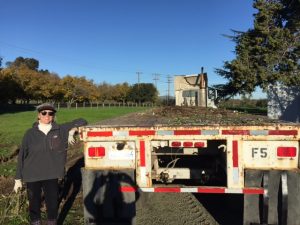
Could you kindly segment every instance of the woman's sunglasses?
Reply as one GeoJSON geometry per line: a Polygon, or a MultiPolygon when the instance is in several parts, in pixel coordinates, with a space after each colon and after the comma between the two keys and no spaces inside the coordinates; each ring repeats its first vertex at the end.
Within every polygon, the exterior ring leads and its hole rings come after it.
{"type": "Polygon", "coordinates": [[[50,112],[44,111],[43,112],[42,110],[41,115],[46,116],[48,114],[50,116],[54,116],[55,114],[55,112],[51,111],[50,112]]]}

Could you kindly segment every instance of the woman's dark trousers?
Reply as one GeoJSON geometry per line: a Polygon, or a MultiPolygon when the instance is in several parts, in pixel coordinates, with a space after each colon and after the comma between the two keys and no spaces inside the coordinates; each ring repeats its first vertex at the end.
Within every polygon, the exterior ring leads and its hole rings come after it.
{"type": "Polygon", "coordinates": [[[58,214],[58,179],[52,179],[50,180],[45,180],[33,182],[27,182],[27,191],[29,203],[29,214],[31,222],[40,221],[41,219],[41,211],[42,193],[43,191],[47,212],[47,219],[51,221],[56,221],[58,214]]]}

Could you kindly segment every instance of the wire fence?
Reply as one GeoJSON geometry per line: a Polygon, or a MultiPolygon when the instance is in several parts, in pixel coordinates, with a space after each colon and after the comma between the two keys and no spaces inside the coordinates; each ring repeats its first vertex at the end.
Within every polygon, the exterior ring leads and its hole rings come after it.
{"type": "MultiPolygon", "coordinates": [[[[87,102],[79,103],[75,103],[71,104],[66,102],[62,102],[60,103],[54,103],[54,104],[57,109],[64,108],[68,108],[72,109],[76,108],[94,108],[115,107],[155,107],[159,105],[155,103],[136,103],[132,102],[124,103],[113,102],[97,103],[91,103],[87,102]]],[[[31,102],[28,104],[20,104],[22,103],[14,104],[1,104],[0,102],[0,114],[14,112],[28,111],[32,111],[36,110],[36,106],[37,106],[43,103],[44,102],[31,102]]]]}
{"type": "Polygon", "coordinates": [[[57,103],[56,105],[57,109],[64,108],[89,108],[93,108],[110,107],[154,107],[157,105],[154,103],[136,103],[132,102],[124,103],[119,103],[115,102],[109,103],[88,103],[82,102],[84,103],[75,103],[71,104],[67,103],[57,103]]]}

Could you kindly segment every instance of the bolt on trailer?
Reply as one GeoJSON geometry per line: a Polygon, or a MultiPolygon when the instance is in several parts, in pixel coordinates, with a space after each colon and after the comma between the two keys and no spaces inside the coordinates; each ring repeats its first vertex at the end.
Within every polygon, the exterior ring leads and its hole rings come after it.
{"type": "MultiPolygon", "coordinates": [[[[179,122],[167,116],[158,116],[153,111],[152,114],[132,115],[124,120],[117,119],[103,124],[88,126],[81,128],[81,138],[84,142],[84,154],[85,166],[83,170],[83,189],[85,202],[89,199],[95,203],[88,202],[85,206],[85,221],[101,220],[93,214],[97,207],[96,200],[103,207],[105,199],[114,196],[121,196],[122,204],[129,207],[123,207],[119,216],[125,220],[132,219],[135,214],[134,209],[135,193],[142,192],[181,192],[223,194],[244,194],[244,224],[300,224],[300,213],[294,209],[300,205],[299,148],[300,128],[298,124],[258,120],[254,123],[244,125],[238,124],[232,120],[228,121],[233,125],[213,124],[207,125],[209,121],[204,121],[205,124],[188,124],[188,120],[179,122]]],[[[244,122],[246,121],[235,115],[236,119],[244,122]]],[[[111,218],[117,215],[112,213],[111,218]]]]}

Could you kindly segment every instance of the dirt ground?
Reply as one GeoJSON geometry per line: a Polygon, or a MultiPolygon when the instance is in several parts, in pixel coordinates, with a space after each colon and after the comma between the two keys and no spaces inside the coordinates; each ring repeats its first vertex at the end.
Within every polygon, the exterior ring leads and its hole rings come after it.
{"type": "Polygon", "coordinates": [[[143,193],[142,198],[137,204],[137,209],[136,224],[139,225],[214,225],[218,224],[207,211],[203,206],[192,194],[188,193],[143,193]]]}
{"type": "Polygon", "coordinates": [[[217,126],[221,125],[226,126],[234,125],[243,126],[248,126],[277,124],[284,123],[284,122],[276,120],[270,119],[266,116],[248,114],[229,110],[221,109],[208,108],[196,107],[181,107],[172,106],[168,107],[160,107],[148,110],[149,111],[128,114],[120,117],[102,121],[95,124],[101,126],[188,126],[186,125],[195,126],[217,126]]]}

